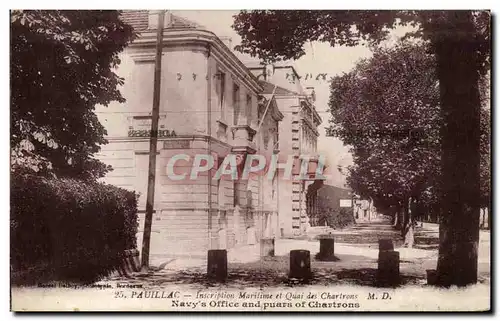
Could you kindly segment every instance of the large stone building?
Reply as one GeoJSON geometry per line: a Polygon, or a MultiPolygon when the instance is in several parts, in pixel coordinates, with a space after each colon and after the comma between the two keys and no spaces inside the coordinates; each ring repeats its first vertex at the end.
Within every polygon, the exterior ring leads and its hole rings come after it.
{"type": "MultiPolygon", "coordinates": [[[[310,163],[321,161],[324,163],[324,159],[320,159],[317,150],[317,143],[319,134],[318,127],[322,121],[314,105],[315,100],[313,87],[303,88],[296,70],[291,66],[287,65],[277,66],[249,66],[255,76],[259,78],[266,94],[274,94],[277,105],[284,117],[279,127],[279,153],[283,156],[293,155],[294,158],[300,160],[310,156],[310,163]]],[[[308,170],[308,174],[306,179],[300,175],[300,166],[295,166],[292,179],[279,179],[279,186],[280,232],[284,237],[301,235],[305,233],[310,225],[309,218],[317,209],[317,189],[323,184],[323,178],[318,175],[315,167],[311,166],[308,170]]],[[[319,173],[323,173],[320,166],[319,173]]]]}
{"type": "MultiPolygon", "coordinates": [[[[268,180],[253,175],[247,180],[233,180],[224,176],[220,179],[213,179],[214,173],[228,154],[239,154],[243,159],[250,154],[260,154],[270,158],[278,141],[279,122],[285,117],[271,96],[266,94],[265,87],[216,35],[197,24],[167,12],[163,38],[159,132],[156,171],[156,184],[151,249],[152,254],[205,255],[207,249],[226,248],[255,243],[263,236],[279,236],[278,213],[278,184],[276,178],[268,180]],[[216,165],[208,172],[203,172],[195,179],[188,179],[195,155],[212,155],[216,165]],[[185,179],[171,180],[166,169],[173,156],[187,154],[190,158],[175,162],[174,171],[178,175],[188,173],[185,179]]],[[[126,80],[121,91],[127,103],[97,108],[98,117],[107,130],[109,144],[104,146],[99,156],[104,162],[113,166],[114,170],[105,177],[105,182],[142,193],[139,200],[140,217],[138,241],[141,245],[148,173],[149,139],[153,94],[156,36],[158,17],[157,11],[124,11],[123,19],[132,25],[140,35],[121,55],[121,63],[117,73],[126,80]]],[[[296,98],[296,103],[307,104],[302,98],[296,98]]],[[[311,114],[309,106],[304,112],[311,114]]]]}

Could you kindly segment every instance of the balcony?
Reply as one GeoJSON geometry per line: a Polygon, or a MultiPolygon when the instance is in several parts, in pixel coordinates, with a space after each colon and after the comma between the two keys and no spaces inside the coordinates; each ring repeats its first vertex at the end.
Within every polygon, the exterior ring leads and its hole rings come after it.
{"type": "Polygon", "coordinates": [[[233,149],[242,151],[246,150],[248,152],[253,153],[257,150],[255,144],[253,141],[256,131],[249,125],[238,125],[231,127],[233,149]]]}

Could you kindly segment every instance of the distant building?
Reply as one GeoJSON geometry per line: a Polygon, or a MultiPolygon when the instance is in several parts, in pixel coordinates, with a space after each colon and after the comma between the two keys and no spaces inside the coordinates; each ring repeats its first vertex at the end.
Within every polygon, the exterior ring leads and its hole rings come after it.
{"type": "Polygon", "coordinates": [[[364,221],[370,221],[374,219],[376,214],[375,209],[373,205],[373,202],[369,199],[362,199],[358,197],[354,200],[354,212],[355,218],[357,222],[364,221]]]}
{"type": "Polygon", "coordinates": [[[336,212],[340,212],[341,209],[344,208],[350,213],[354,216],[353,207],[353,195],[351,190],[330,185],[325,184],[317,190],[317,206],[319,210],[311,221],[311,225],[314,226],[323,225],[320,219],[323,214],[328,211],[336,212]]]}

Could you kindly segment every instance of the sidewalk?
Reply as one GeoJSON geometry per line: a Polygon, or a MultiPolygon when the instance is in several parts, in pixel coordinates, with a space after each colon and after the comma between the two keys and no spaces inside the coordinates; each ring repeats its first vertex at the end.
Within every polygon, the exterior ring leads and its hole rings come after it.
{"type": "MultiPolygon", "coordinates": [[[[361,223],[342,230],[329,230],[335,237],[335,255],[339,261],[331,262],[316,261],[314,255],[319,252],[319,242],[316,238],[317,235],[311,235],[306,239],[277,239],[275,245],[275,257],[260,258],[260,244],[239,247],[228,250],[228,270],[234,274],[250,274],[259,275],[263,278],[274,276],[286,276],[289,268],[289,251],[297,249],[309,250],[311,254],[311,269],[322,275],[328,275],[334,277],[339,274],[351,275],[355,278],[364,276],[358,273],[371,273],[377,269],[378,249],[378,238],[392,238],[396,249],[400,254],[400,274],[426,282],[426,269],[436,269],[438,254],[438,229],[434,226],[416,230],[416,247],[411,249],[402,247],[401,233],[385,222],[379,222],[361,223]]],[[[186,256],[180,257],[152,256],[152,266],[157,267],[163,267],[156,274],[194,273],[205,275],[207,262],[206,256],[201,253],[190,257],[186,256]]],[[[479,272],[480,280],[489,282],[490,275],[489,244],[489,233],[483,232],[481,236],[479,251],[479,272]]],[[[322,230],[317,233],[322,234],[322,230]]]]}

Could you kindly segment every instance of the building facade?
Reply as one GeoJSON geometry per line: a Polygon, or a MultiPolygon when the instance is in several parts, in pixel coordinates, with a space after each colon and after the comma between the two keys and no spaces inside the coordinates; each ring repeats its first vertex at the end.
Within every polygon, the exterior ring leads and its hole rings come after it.
{"type": "MultiPolygon", "coordinates": [[[[197,24],[167,12],[164,22],[158,148],[156,167],[155,197],[151,241],[151,254],[188,255],[205,255],[208,249],[227,248],[256,243],[263,236],[278,236],[278,179],[265,180],[258,176],[234,180],[227,174],[218,179],[213,177],[229,154],[237,154],[243,165],[248,155],[257,154],[271,156],[278,141],[279,124],[284,117],[273,98],[262,96],[264,89],[261,83],[216,35],[197,24]],[[200,173],[191,180],[193,167],[197,161],[196,155],[207,155],[206,165],[212,169],[200,173]],[[172,180],[167,169],[172,164],[175,175],[184,175],[184,179],[172,180]],[[179,155],[184,155],[181,160],[171,161],[179,155]],[[262,114],[262,106],[268,111],[262,114]],[[215,160],[211,165],[209,159],[215,160]]],[[[139,204],[140,216],[138,240],[139,248],[142,241],[147,184],[151,117],[158,12],[144,10],[124,11],[122,18],[133,26],[139,37],[120,55],[121,63],[117,73],[126,80],[121,91],[127,103],[97,108],[98,117],[107,130],[109,143],[102,148],[99,158],[114,168],[103,180],[108,183],[140,192],[139,204]]]]}
{"type": "MultiPolygon", "coordinates": [[[[299,80],[299,76],[293,66],[248,66],[254,75],[259,78],[266,94],[273,94],[279,109],[285,117],[279,127],[279,152],[283,159],[290,155],[300,162],[306,161],[321,167],[317,162],[321,161],[317,152],[318,128],[322,121],[314,105],[314,93],[313,88],[303,88],[299,80]],[[310,157],[308,161],[306,157],[310,157]]],[[[294,166],[292,179],[279,179],[279,185],[280,233],[282,237],[296,236],[305,234],[310,225],[309,218],[317,209],[317,191],[323,182],[323,178],[318,176],[315,166],[309,166],[307,178],[300,177],[300,166],[294,166]]]]}

